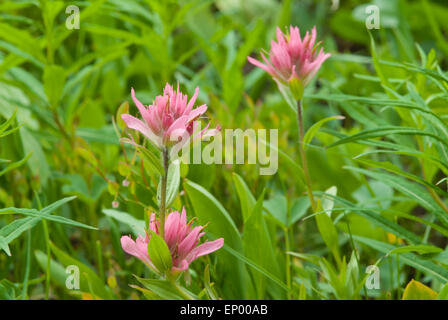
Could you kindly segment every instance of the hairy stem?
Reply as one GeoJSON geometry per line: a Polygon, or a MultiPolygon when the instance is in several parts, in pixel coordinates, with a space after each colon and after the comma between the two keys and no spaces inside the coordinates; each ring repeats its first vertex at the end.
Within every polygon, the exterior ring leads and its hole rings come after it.
{"type": "Polygon", "coordinates": [[[164,173],[162,177],[161,184],[161,189],[160,210],[159,215],[160,231],[160,235],[164,240],[164,227],[165,223],[166,205],[166,195],[167,183],[169,164],[169,152],[168,148],[164,148],[163,151],[162,158],[163,156],[163,161],[164,173]]]}
{"type": "Polygon", "coordinates": [[[297,117],[299,133],[299,151],[300,155],[306,183],[308,196],[310,200],[311,206],[314,213],[316,210],[316,206],[313,195],[311,186],[311,182],[308,168],[306,156],[305,152],[303,148],[304,133],[303,122],[303,109],[301,100],[297,100],[297,117]]]}

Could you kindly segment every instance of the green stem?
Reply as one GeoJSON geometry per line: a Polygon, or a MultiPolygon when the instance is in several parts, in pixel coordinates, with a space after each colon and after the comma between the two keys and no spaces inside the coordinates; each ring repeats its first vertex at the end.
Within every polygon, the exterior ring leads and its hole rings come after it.
{"type": "Polygon", "coordinates": [[[168,148],[164,148],[163,151],[162,158],[163,156],[163,161],[164,173],[162,177],[161,184],[161,190],[160,211],[159,221],[160,227],[160,235],[164,240],[164,227],[165,223],[166,205],[166,197],[167,181],[168,177],[169,161],[169,152],[168,148]]]}
{"type": "Polygon", "coordinates": [[[179,286],[175,280],[171,280],[171,282],[173,286],[176,290],[181,296],[183,298],[186,300],[197,300],[189,294],[180,286],[179,286]]]}
{"type": "Polygon", "coordinates": [[[100,240],[97,240],[96,243],[97,258],[99,274],[100,274],[100,278],[103,280],[105,280],[105,276],[103,264],[102,253],[102,249],[100,240]]]}
{"type": "Polygon", "coordinates": [[[390,257],[389,260],[389,274],[390,280],[390,300],[393,300],[394,298],[394,286],[393,263],[393,257],[390,257]]]}
{"type": "Polygon", "coordinates": [[[299,133],[299,151],[302,163],[302,167],[304,172],[306,185],[307,187],[307,192],[314,213],[316,210],[316,206],[313,195],[307,161],[305,152],[303,148],[304,133],[303,122],[303,112],[302,101],[298,99],[297,104],[297,117],[299,133]]]}
{"type": "Polygon", "coordinates": [[[46,245],[46,250],[47,260],[46,269],[45,290],[45,300],[49,299],[50,286],[51,272],[51,256],[50,239],[47,221],[44,218],[42,221],[43,224],[44,234],[46,245]]]}
{"type": "MultiPolygon", "coordinates": [[[[400,274],[399,256],[398,252],[396,255],[396,263],[397,281],[397,300],[401,298],[401,291],[400,274]]],[[[398,238],[397,237],[394,244],[398,246],[399,244],[398,238]]],[[[398,224],[398,219],[399,218],[395,217],[395,223],[398,224]]]]}
{"type": "MultiPolygon", "coordinates": [[[[355,255],[355,257],[358,267],[360,267],[360,258],[353,239],[350,227],[348,220],[346,220],[347,229],[349,234],[351,245],[355,255]]],[[[364,283],[363,288],[366,301],[367,299],[368,301],[368,295],[367,290],[365,285],[364,283]]],[[[353,283],[355,283],[354,281],[353,279],[353,283]]]]}
{"type": "Polygon", "coordinates": [[[401,297],[401,291],[400,274],[399,258],[399,254],[397,252],[396,256],[396,260],[397,276],[397,299],[398,301],[401,297]]]}
{"type": "Polygon", "coordinates": [[[30,272],[31,256],[31,229],[27,231],[26,252],[26,260],[25,273],[23,282],[22,295],[22,300],[25,300],[27,296],[29,276],[30,272]]]}
{"type": "Polygon", "coordinates": [[[55,123],[63,136],[69,143],[72,147],[74,145],[74,141],[65,128],[62,122],[60,121],[58,113],[55,111],[52,112],[52,113],[55,123]]]}
{"type": "MultiPolygon", "coordinates": [[[[44,235],[46,246],[46,251],[47,259],[46,267],[45,288],[45,300],[49,299],[50,286],[51,272],[51,256],[50,239],[48,226],[47,221],[44,219],[42,220],[44,235]]],[[[39,197],[37,192],[34,190],[35,195],[39,211],[40,210],[42,210],[42,204],[39,197]]]]}
{"type": "MultiPolygon", "coordinates": [[[[290,254],[287,253],[286,256],[286,279],[287,283],[288,291],[287,295],[288,299],[291,299],[291,258],[290,254]]],[[[289,235],[289,231],[287,227],[285,229],[284,227],[285,239],[285,246],[286,252],[289,252],[290,250],[289,235]]]]}

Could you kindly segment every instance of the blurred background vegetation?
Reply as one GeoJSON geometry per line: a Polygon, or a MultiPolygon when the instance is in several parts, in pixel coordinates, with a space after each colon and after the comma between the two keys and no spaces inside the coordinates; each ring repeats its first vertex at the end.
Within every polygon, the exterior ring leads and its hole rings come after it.
{"type": "MultiPolygon", "coordinates": [[[[285,266],[285,250],[329,257],[329,251],[312,218],[303,220],[308,206],[298,167],[296,116],[284,101],[269,75],[246,62],[248,54],[258,59],[261,48],[269,49],[277,26],[298,25],[302,33],[316,25],[319,39],[332,57],[323,66],[315,83],[307,88],[304,102],[306,127],[325,117],[342,114],[346,120],[329,122],[316,136],[308,151],[314,190],[324,191],[336,184],[339,197],[367,206],[364,202],[377,196],[383,208],[425,217],[428,211],[411,199],[393,199],[401,191],[362,173],[343,169],[347,165],[362,167],[351,158],[370,149],[366,145],[348,144],[329,149],[325,148],[344,136],[388,124],[401,125],[403,118],[392,107],[374,108],[362,101],[331,100],[330,94],[343,94],[378,99],[387,96],[373,59],[370,37],[365,25],[367,4],[380,7],[381,29],[371,31],[376,47],[377,59],[417,65],[430,69],[436,60],[442,69],[447,69],[448,7],[446,1],[413,0],[345,0],[334,6],[330,0],[211,0],[179,1],[135,0],[49,1],[3,0],[0,4],[0,115],[6,122],[17,111],[14,126],[21,127],[1,139],[0,158],[15,162],[26,159],[0,177],[0,207],[40,208],[71,195],[78,198],[61,206],[59,215],[99,229],[93,230],[48,221],[48,226],[39,224],[14,238],[9,244],[11,256],[0,252],[0,279],[2,298],[73,298],[73,293],[66,289],[63,265],[82,263],[103,289],[93,289],[102,298],[137,298],[141,295],[127,284],[136,283],[132,274],[149,276],[142,263],[124,255],[119,242],[120,235],[132,232],[128,225],[103,211],[111,208],[114,200],[119,202],[119,210],[143,221],[145,212],[156,211],[156,178],[147,172],[131,148],[120,145],[119,138],[127,134],[117,114],[128,108],[132,114],[137,113],[129,94],[132,86],[142,102],[148,105],[167,83],[180,85],[182,91],[192,95],[196,86],[200,86],[199,101],[207,104],[212,127],[279,129],[279,170],[275,176],[260,176],[257,165],[191,165],[182,167],[179,194],[172,206],[177,209],[186,204],[189,215],[198,214],[186,181],[203,187],[224,206],[239,231],[244,231],[244,213],[240,202],[237,179],[241,176],[256,199],[266,190],[264,212],[276,267],[253,256],[253,260],[285,282],[285,266]],[[71,4],[80,8],[80,28],[71,30],[66,27],[66,8],[71,4]],[[420,51],[429,62],[423,66],[420,51]],[[124,178],[130,181],[129,188],[122,185],[124,178]],[[289,238],[289,249],[284,246],[285,236],[289,238]],[[49,269],[46,260],[53,259],[49,269]]],[[[219,263],[228,258],[222,252],[194,263],[191,273],[193,291],[202,289],[202,271],[207,263],[218,295],[223,298],[284,298],[286,293],[274,285],[249,290],[230,283],[219,263]]],[[[294,299],[304,290],[309,298],[353,298],[334,289],[336,284],[324,280],[301,259],[292,256],[294,299]]],[[[400,288],[414,276],[423,282],[425,274],[394,259],[385,259],[381,290],[369,293],[370,297],[401,298],[400,288]]],[[[372,224],[364,217],[354,214],[350,218],[351,233],[397,245],[402,240],[388,230],[372,224]]],[[[413,70],[383,65],[383,74],[399,92],[408,80],[416,83],[425,98],[439,90],[425,85],[424,74],[418,79],[413,70]]],[[[391,162],[413,174],[420,174],[419,162],[413,158],[390,156],[391,162]]],[[[380,250],[362,245],[360,272],[382,256],[380,250]]],[[[353,248],[348,237],[339,237],[340,252],[349,260],[353,248]]],[[[420,234],[427,230],[424,224],[406,220],[403,227],[420,234]]],[[[432,108],[444,120],[447,116],[446,100],[438,100],[432,108]]],[[[431,242],[445,250],[446,236],[428,236],[431,242]]],[[[0,228],[9,225],[17,216],[6,215],[0,219],[0,228]]],[[[435,180],[441,172],[430,166],[428,170],[429,180],[435,180]]],[[[438,290],[442,282],[432,281],[432,287],[438,290]]],[[[87,287],[82,298],[92,298],[87,287]]],[[[413,145],[410,138],[402,145],[413,145]]],[[[338,228],[346,232],[347,223],[338,228]]],[[[255,283],[259,272],[251,275],[255,283]]]]}

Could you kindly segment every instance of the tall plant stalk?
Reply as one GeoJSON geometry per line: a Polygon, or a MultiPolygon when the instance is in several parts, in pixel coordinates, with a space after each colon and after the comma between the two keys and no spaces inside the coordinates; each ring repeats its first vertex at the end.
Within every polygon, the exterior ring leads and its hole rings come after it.
{"type": "Polygon", "coordinates": [[[164,147],[162,154],[163,161],[164,173],[162,176],[161,183],[161,189],[160,210],[159,214],[160,234],[163,240],[164,238],[164,228],[165,224],[166,206],[166,197],[167,181],[168,177],[169,161],[169,152],[168,148],[164,147]]]}
{"type": "Polygon", "coordinates": [[[316,210],[316,206],[313,195],[312,190],[310,176],[305,152],[303,148],[304,136],[303,115],[303,111],[302,100],[297,100],[297,118],[299,134],[299,151],[300,155],[306,183],[308,196],[310,200],[311,206],[314,213],[316,210]]]}

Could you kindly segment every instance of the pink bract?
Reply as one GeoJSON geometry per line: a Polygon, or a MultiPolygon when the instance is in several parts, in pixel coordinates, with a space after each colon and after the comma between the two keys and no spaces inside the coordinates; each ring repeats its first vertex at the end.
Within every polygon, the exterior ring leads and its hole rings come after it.
{"type": "MultiPolygon", "coordinates": [[[[129,128],[139,131],[159,148],[172,145],[182,140],[190,137],[193,133],[197,125],[196,120],[208,110],[205,104],[193,109],[200,88],[196,88],[195,92],[192,98],[188,101],[187,95],[180,92],[178,87],[176,91],[167,83],[161,96],[157,96],[151,105],[146,107],[136,98],[134,89],[130,90],[134,102],[139,110],[142,120],[128,114],[123,114],[122,119],[129,128]]],[[[212,135],[216,133],[217,129],[209,130],[206,135],[212,135]]],[[[202,136],[208,128],[208,126],[198,134],[202,136]]]]}
{"type": "Polygon", "coordinates": [[[317,52],[319,43],[315,44],[316,38],[316,29],[314,26],[310,35],[307,31],[303,39],[301,38],[299,28],[290,26],[289,34],[283,34],[280,28],[277,27],[277,42],[271,40],[271,49],[269,53],[269,59],[267,59],[263,53],[260,53],[265,64],[255,59],[248,57],[249,62],[267,72],[277,81],[283,84],[286,84],[293,79],[299,79],[305,87],[316,74],[324,61],[330,57],[330,54],[324,52],[322,48],[317,52]]]}
{"type": "MultiPolygon", "coordinates": [[[[168,246],[172,257],[173,271],[182,271],[187,270],[191,262],[197,258],[213,252],[221,248],[224,243],[223,237],[213,241],[207,241],[199,245],[199,239],[205,234],[202,232],[205,227],[201,226],[191,227],[191,221],[187,224],[186,212],[184,207],[181,213],[176,211],[172,212],[166,217],[165,226],[164,239],[168,246]]],[[[138,258],[155,270],[156,269],[149,258],[148,251],[148,245],[151,236],[148,233],[144,236],[138,236],[135,242],[130,236],[123,236],[121,239],[121,244],[124,251],[138,258]]],[[[159,224],[154,213],[151,213],[149,229],[159,235],[159,224]]]]}

